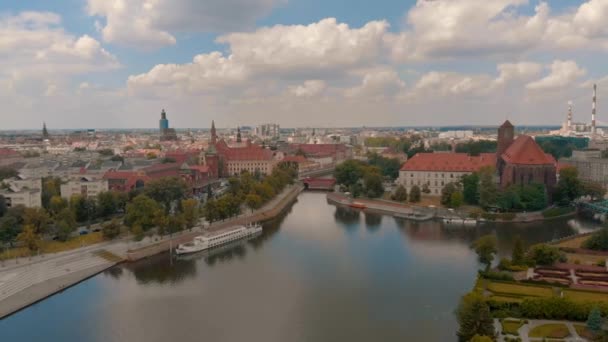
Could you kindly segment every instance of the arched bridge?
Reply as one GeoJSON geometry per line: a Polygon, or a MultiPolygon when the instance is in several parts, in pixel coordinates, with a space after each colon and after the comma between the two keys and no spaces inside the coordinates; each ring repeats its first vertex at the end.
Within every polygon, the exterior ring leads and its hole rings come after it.
{"type": "Polygon", "coordinates": [[[337,181],[333,178],[315,178],[307,177],[302,180],[306,190],[321,190],[332,191],[337,181]]]}

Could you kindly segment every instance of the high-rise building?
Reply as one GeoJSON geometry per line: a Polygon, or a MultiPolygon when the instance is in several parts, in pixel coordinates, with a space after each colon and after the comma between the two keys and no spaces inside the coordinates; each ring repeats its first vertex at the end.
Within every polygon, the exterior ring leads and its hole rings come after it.
{"type": "Polygon", "coordinates": [[[177,140],[177,136],[175,131],[173,128],[169,128],[169,122],[167,118],[164,108],[161,112],[161,118],[159,121],[160,136],[160,140],[163,141],[177,140]]]}
{"type": "Polygon", "coordinates": [[[169,128],[169,123],[166,117],[166,113],[164,109],[162,109],[161,114],[161,118],[159,121],[159,128],[161,132],[169,128]]]}

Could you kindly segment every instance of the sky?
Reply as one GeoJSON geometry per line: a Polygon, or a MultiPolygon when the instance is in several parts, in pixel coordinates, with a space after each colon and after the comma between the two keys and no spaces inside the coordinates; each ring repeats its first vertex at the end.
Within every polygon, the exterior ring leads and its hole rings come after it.
{"type": "Polygon", "coordinates": [[[523,0],[160,0],[22,0],[0,2],[0,101],[1,105],[0,130],[38,128],[45,122],[50,129],[73,128],[157,128],[161,110],[165,108],[172,128],[207,128],[214,119],[219,128],[278,122],[283,127],[319,127],[497,125],[507,118],[516,125],[562,124],[571,100],[575,121],[590,122],[592,85],[598,83],[598,123],[608,125],[608,0],[565,0],[545,1],[523,0]]]}

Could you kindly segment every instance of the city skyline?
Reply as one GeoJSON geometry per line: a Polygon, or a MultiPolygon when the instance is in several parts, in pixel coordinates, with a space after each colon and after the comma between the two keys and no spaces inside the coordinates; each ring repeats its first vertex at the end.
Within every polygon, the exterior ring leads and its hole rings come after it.
{"type": "Polygon", "coordinates": [[[76,0],[48,3],[31,0],[0,5],[0,46],[4,68],[0,73],[0,96],[3,100],[5,116],[2,129],[39,129],[45,121],[50,128],[157,128],[160,110],[165,107],[173,128],[207,127],[213,119],[226,128],[274,121],[284,127],[352,127],[494,125],[507,117],[520,125],[560,125],[566,117],[569,99],[573,102],[573,116],[576,121],[591,122],[591,84],[598,83],[597,126],[606,125],[603,99],[608,97],[608,69],[602,62],[608,49],[608,33],[600,20],[608,15],[608,3],[602,0],[545,2],[518,0],[476,1],[386,1],[381,4],[369,4],[363,1],[284,1],[266,0],[244,1],[122,1],[76,0]]]}

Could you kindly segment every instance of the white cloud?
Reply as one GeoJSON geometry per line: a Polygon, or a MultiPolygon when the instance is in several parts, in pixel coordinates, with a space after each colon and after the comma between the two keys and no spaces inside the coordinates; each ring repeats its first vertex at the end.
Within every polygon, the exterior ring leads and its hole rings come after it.
{"type": "Polygon", "coordinates": [[[507,63],[499,64],[497,67],[499,74],[498,78],[494,81],[495,85],[502,85],[506,84],[510,82],[522,81],[526,81],[540,74],[542,70],[542,65],[538,63],[528,62],[520,62],[516,63],[507,63]]]}
{"type": "Polygon", "coordinates": [[[585,75],[586,73],[585,69],[581,68],[573,61],[567,61],[555,60],[550,67],[550,73],[543,78],[527,84],[526,88],[530,90],[549,90],[561,88],[572,85],[577,79],[585,75]]]}
{"type": "Polygon", "coordinates": [[[345,95],[349,97],[357,97],[372,98],[378,100],[389,98],[401,92],[405,87],[405,83],[394,69],[386,68],[379,68],[364,72],[361,84],[353,88],[347,89],[346,88],[345,95]]]}
{"type": "Polygon", "coordinates": [[[325,81],[321,80],[306,80],[303,84],[295,86],[289,86],[289,92],[297,97],[311,97],[320,95],[327,87],[325,81]]]}
{"type": "Polygon", "coordinates": [[[88,11],[89,15],[102,17],[106,23],[97,22],[96,26],[100,28],[104,41],[143,48],[156,48],[176,43],[175,33],[184,32],[223,32],[248,28],[254,25],[257,19],[267,14],[276,5],[283,1],[277,0],[88,0],[88,11]]]}

